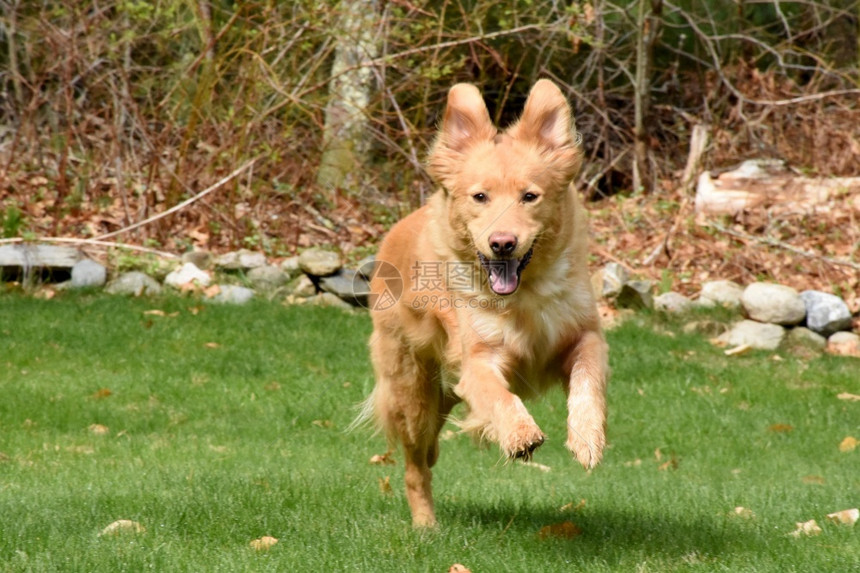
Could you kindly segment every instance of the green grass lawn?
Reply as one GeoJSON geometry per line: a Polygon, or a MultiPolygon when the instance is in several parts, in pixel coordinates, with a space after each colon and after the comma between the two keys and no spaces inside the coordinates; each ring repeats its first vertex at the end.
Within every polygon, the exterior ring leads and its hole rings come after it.
{"type": "Polygon", "coordinates": [[[551,469],[502,462],[496,448],[477,449],[467,437],[447,431],[434,481],[439,531],[412,531],[402,488],[402,458],[393,466],[370,465],[370,457],[385,452],[384,440],[365,431],[345,432],[373,381],[365,345],[371,327],[368,316],[321,308],[284,307],[261,301],[242,307],[204,305],[186,297],[146,300],[65,294],[49,301],[0,294],[0,571],[445,571],[458,561],[475,572],[548,571],[860,571],[860,528],[828,523],[826,513],[860,506],[860,450],[841,452],[838,445],[847,436],[860,437],[860,403],[837,399],[839,392],[860,393],[860,360],[825,356],[808,362],[764,352],[728,357],[699,336],[669,335],[679,329],[650,317],[634,320],[611,332],[610,443],[603,465],[587,474],[564,451],[564,401],[560,390],[530,407],[549,439],[533,460],[551,469]],[[118,518],[138,521],[146,531],[101,537],[98,532],[118,518]],[[538,535],[542,528],[570,521],[582,532],[572,537],[538,535]],[[823,531],[818,536],[791,538],[796,522],[816,519],[823,531]],[[270,551],[255,551],[248,543],[267,534],[280,540],[270,551]],[[754,515],[736,516],[738,505],[754,515]]]}

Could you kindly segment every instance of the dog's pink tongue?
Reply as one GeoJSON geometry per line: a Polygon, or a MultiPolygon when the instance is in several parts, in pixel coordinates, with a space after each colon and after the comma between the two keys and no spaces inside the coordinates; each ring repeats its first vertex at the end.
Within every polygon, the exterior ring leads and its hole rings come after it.
{"type": "Polygon", "coordinates": [[[506,295],[513,293],[518,288],[518,282],[517,269],[519,265],[519,260],[515,259],[509,259],[509,260],[491,261],[488,280],[490,288],[497,294],[506,295]]]}

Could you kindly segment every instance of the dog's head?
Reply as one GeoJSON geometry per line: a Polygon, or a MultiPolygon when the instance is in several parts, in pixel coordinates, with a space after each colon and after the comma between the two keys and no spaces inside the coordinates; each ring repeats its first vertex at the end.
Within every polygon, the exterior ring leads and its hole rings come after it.
{"type": "Polygon", "coordinates": [[[504,132],[499,132],[491,122],[487,108],[478,89],[471,84],[456,84],[449,92],[445,114],[439,133],[429,155],[428,170],[447,194],[449,222],[455,234],[454,241],[463,257],[476,257],[486,271],[490,289],[500,296],[516,292],[521,280],[521,274],[538,248],[540,235],[556,231],[570,184],[581,164],[581,152],[574,139],[574,125],[569,105],[558,87],[549,80],[540,80],[532,87],[520,119],[504,132]]]}

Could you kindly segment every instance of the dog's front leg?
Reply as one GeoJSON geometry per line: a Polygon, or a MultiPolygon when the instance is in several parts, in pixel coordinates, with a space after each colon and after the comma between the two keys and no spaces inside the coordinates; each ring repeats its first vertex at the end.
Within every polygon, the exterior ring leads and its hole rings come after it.
{"type": "Polygon", "coordinates": [[[566,362],[566,370],[569,376],[569,382],[567,387],[568,423],[568,437],[566,446],[586,469],[591,469],[601,461],[606,441],[605,435],[606,423],[606,390],[608,370],[607,357],[608,352],[606,343],[598,330],[585,332],[571,349],[566,362]]]}
{"type": "Polygon", "coordinates": [[[545,436],[525,407],[521,399],[509,391],[509,385],[505,377],[504,359],[490,350],[471,352],[469,357],[464,363],[460,380],[454,389],[455,394],[469,405],[470,414],[462,426],[465,430],[479,434],[484,438],[499,443],[503,453],[508,457],[529,459],[533,451],[544,442],[545,436]]]}

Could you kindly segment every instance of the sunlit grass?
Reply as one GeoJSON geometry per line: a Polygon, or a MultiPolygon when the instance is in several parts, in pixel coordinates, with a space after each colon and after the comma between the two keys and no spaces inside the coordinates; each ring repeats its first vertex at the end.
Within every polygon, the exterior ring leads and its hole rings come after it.
{"type": "Polygon", "coordinates": [[[534,459],[550,469],[504,463],[495,448],[477,449],[468,438],[447,432],[434,482],[440,531],[412,531],[402,489],[402,459],[394,466],[371,466],[370,456],[386,451],[382,438],[344,431],[373,382],[365,345],[371,328],[367,316],[320,308],[287,308],[263,302],[244,307],[210,306],[187,299],[136,300],[67,294],[49,302],[5,295],[0,305],[0,571],[286,571],[445,571],[456,561],[475,571],[848,571],[860,561],[859,527],[829,525],[825,514],[857,506],[860,499],[860,450],[840,453],[838,445],[845,436],[860,437],[860,404],[838,400],[839,392],[860,393],[857,359],[825,357],[808,362],[764,352],[729,358],[697,336],[654,334],[654,318],[631,322],[609,333],[613,374],[610,390],[610,447],[603,465],[588,475],[565,452],[563,396],[558,391],[529,407],[549,438],[534,459]],[[138,521],[147,531],[110,537],[98,533],[117,518],[138,521]],[[582,531],[572,539],[538,536],[542,528],[569,520],[582,531]],[[815,518],[824,531],[819,536],[796,539],[788,535],[798,522],[815,518]],[[248,543],[267,534],[280,540],[267,552],[253,551],[248,543]],[[739,505],[753,512],[752,518],[734,514],[739,505]]]}

